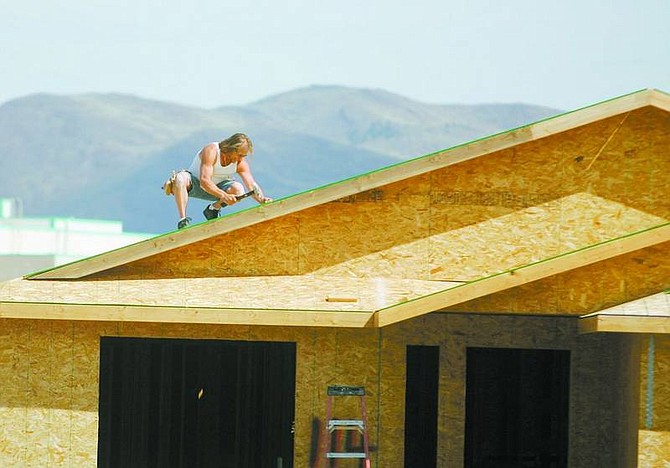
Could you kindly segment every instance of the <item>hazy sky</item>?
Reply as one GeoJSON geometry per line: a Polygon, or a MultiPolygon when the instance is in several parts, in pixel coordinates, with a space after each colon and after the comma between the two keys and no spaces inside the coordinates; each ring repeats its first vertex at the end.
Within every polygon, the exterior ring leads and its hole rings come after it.
{"type": "Polygon", "coordinates": [[[670,92],[670,0],[240,0],[0,0],[0,103],[36,92],[71,94],[91,92],[116,92],[207,108],[248,103],[278,93],[314,84],[329,84],[382,89],[428,103],[525,102],[569,110],[650,86],[670,92]]]}

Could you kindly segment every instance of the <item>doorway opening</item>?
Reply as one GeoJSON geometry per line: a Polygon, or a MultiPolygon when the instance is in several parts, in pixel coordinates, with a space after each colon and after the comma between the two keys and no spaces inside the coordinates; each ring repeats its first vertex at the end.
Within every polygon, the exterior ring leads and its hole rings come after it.
{"type": "Polygon", "coordinates": [[[503,349],[493,348],[467,348],[465,455],[465,468],[507,467],[552,468],[567,468],[570,352],[561,350],[503,349]]]}
{"type": "Polygon", "coordinates": [[[293,464],[293,423],[294,419],[296,350],[295,343],[101,337],[100,354],[100,387],[98,467],[227,467],[255,466],[291,468],[293,464]]]}
{"type": "Polygon", "coordinates": [[[409,468],[421,467],[426,468],[435,468],[437,464],[437,429],[439,382],[439,346],[411,346],[407,346],[406,363],[405,435],[404,445],[405,451],[404,467],[409,468]]]}

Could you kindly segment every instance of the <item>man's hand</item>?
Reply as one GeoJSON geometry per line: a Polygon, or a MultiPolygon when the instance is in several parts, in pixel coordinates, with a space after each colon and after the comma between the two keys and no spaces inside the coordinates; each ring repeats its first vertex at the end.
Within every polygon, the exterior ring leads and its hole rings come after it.
{"type": "Polygon", "coordinates": [[[219,203],[227,205],[232,205],[236,203],[238,201],[235,195],[230,194],[224,191],[224,195],[219,199],[219,203]]]}
{"type": "Polygon", "coordinates": [[[254,192],[253,198],[260,204],[268,203],[272,201],[272,199],[264,195],[261,189],[257,184],[253,184],[252,188],[254,192]]]}

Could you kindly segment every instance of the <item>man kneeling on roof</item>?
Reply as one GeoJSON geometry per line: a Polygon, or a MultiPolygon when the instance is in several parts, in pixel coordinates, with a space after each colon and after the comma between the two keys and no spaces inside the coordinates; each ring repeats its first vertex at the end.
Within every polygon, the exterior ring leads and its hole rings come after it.
{"type": "Polygon", "coordinates": [[[191,218],[186,216],[186,210],[189,197],[205,200],[212,202],[202,212],[207,220],[218,218],[222,206],[235,204],[244,193],[245,185],[254,199],[262,204],[273,200],[265,196],[254,179],[246,156],[253,152],[253,145],[249,137],[242,133],[236,133],[219,143],[212,143],[205,145],[195,157],[187,170],[175,171],[163,187],[166,194],[174,196],[179,216],[178,229],[182,229],[191,223],[191,218]],[[236,172],[242,180],[244,186],[232,178],[236,172]]]}

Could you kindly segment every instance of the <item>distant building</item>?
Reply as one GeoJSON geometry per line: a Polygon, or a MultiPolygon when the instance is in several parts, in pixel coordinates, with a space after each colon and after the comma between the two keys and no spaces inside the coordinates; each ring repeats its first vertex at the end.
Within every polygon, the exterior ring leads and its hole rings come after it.
{"type": "Polygon", "coordinates": [[[138,242],[153,236],[153,234],[123,232],[122,222],[118,221],[53,217],[38,218],[23,217],[21,200],[13,198],[0,198],[0,280],[15,278],[30,273],[47,269],[138,242]]]}

